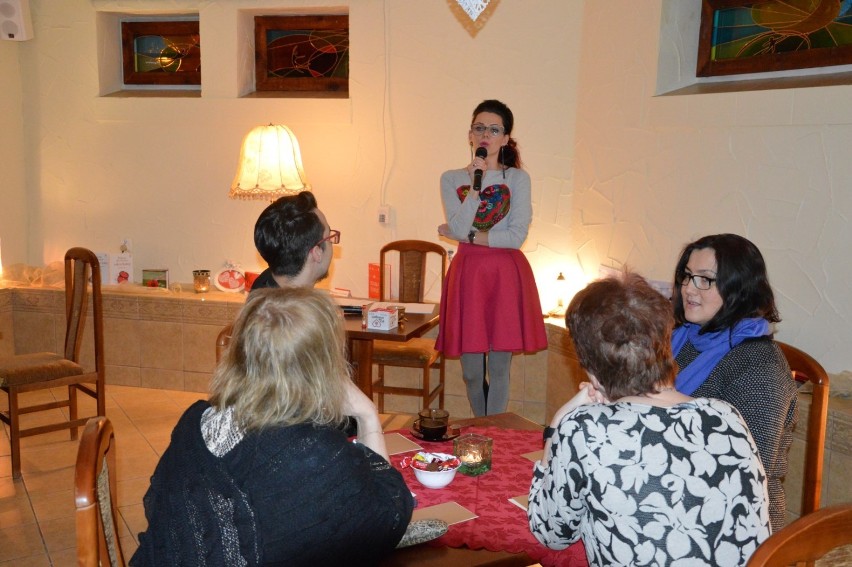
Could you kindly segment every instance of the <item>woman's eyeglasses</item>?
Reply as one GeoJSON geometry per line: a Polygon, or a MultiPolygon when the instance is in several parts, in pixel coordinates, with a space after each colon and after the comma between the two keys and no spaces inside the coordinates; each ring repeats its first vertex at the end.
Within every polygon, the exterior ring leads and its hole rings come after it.
{"type": "Polygon", "coordinates": [[[327,240],[333,244],[339,244],[340,240],[340,236],[341,234],[339,230],[330,230],[329,235],[317,242],[314,246],[317,246],[321,244],[327,240]]]}
{"type": "Polygon", "coordinates": [[[486,126],[485,124],[478,123],[471,125],[471,130],[478,136],[483,136],[487,131],[490,135],[495,137],[500,135],[504,132],[504,128],[500,126],[494,125],[486,126]]]}
{"type": "Polygon", "coordinates": [[[696,288],[700,290],[709,290],[717,278],[712,278],[700,275],[695,275],[684,271],[679,277],[679,284],[682,286],[687,286],[690,280],[696,288]]]}

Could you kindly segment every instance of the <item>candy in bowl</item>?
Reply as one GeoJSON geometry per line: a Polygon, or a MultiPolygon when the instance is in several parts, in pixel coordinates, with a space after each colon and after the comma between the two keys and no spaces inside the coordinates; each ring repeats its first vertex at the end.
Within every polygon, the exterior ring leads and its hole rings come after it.
{"type": "Polygon", "coordinates": [[[442,488],[450,484],[455,476],[456,472],[460,465],[459,459],[452,454],[424,452],[422,451],[417,453],[412,457],[405,457],[402,462],[403,467],[410,466],[413,470],[416,477],[419,482],[428,488],[442,488]]]}

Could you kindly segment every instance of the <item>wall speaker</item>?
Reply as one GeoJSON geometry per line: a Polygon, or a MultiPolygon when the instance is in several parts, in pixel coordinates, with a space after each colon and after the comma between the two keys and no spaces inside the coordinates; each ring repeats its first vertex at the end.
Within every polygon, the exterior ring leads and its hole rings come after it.
{"type": "Polygon", "coordinates": [[[33,31],[30,13],[29,0],[0,0],[0,39],[19,41],[29,40],[33,38],[33,31]]]}

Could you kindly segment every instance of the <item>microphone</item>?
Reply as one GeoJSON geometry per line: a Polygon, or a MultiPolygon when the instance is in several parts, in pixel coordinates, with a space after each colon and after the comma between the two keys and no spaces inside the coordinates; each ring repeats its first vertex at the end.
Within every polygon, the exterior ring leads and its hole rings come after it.
{"type": "MultiPolygon", "coordinates": [[[[482,169],[476,169],[474,172],[473,190],[478,193],[481,189],[482,177],[483,173],[482,169]]],[[[481,146],[476,149],[474,157],[484,159],[487,157],[487,149],[481,146]]]]}

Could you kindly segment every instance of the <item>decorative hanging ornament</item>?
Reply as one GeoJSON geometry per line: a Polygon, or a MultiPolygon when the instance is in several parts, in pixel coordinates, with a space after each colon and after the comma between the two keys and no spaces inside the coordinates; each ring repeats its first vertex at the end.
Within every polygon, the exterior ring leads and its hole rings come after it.
{"type": "Polygon", "coordinates": [[[494,12],[500,0],[446,0],[448,5],[456,18],[459,22],[468,32],[474,38],[483,27],[494,12]]]}
{"type": "Polygon", "coordinates": [[[487,7],[490,0],[456,0],[460,7],[465,11],[472,21],[476,21],[480,15],[487,7]]]}

